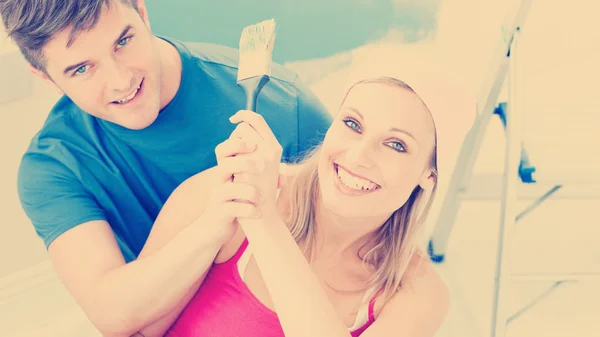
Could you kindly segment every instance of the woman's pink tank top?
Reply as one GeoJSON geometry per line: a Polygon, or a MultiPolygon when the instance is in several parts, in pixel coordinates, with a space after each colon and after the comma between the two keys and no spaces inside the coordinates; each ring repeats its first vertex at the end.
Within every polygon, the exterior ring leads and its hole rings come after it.
{"type": "MultiPolygon", "coordinates": [[[[275,312],[270,309],[258,300],[243,281],[237,267],[237,263],[248,245],[248,240],[244,241],[234,256],[226,262],[213,265],[200,288],[165,336],[168,337],[284,337],[284,333],[275,312]]],[[[370,299],[368,310],[368,319],[366,323],[357,329],[350,331],[352,337],[359,337],[374,321],[373,309],[374,299],[370,299]]]]}

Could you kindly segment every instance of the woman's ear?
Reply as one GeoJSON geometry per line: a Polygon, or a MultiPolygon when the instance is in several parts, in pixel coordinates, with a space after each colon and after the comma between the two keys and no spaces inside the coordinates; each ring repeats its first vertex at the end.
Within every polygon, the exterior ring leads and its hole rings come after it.
{"type": "Polygon", "coordinates": [[[428,169],[423,175],[421,178],[419,182],[419,186],[423,189],[427,191],[428,191],[432,190],[435,185],[437,181],[437,177],[433,170],[428,169]]]}

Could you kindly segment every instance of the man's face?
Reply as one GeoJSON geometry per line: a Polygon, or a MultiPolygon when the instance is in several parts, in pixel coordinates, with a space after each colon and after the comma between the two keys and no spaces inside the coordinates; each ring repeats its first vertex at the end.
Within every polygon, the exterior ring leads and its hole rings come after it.
{"type": "Polygon", "coordinates": [[[53,83],[76,104],[87,113],[130,129],[142,129],[153,123],[160,111],[161,69],[159,55],[154,38],[150,31],[143,2],[139,1],[140,13],[118,1],[114,1],[111,7],[103,11],[96,26],[88,31],[84,30],[79,33],[71,46],[67,47],[70,32],[70,28],[57,34],[43,49],[47,64],[46,71],[53,83]]]}

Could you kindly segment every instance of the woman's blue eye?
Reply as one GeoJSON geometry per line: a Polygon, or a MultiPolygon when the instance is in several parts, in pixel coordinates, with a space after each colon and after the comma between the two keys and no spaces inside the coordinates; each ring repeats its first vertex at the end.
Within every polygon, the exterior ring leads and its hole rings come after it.
{"type": "Polygon", "coordinates": [[[346,119],[345,121],[344,119],[344,124],[345,124],[350,128],[356,131],[360,131],[360,126],[354,121],[350,119],[346,119]]]}
{"type": "Polygon", "coordinates": [[[402,143],[398,142],[392,142],[390,143],[389,143],[391,148],[396,151],[401,152],[406,152],[406,149],[402,143]]]}
{"type": "MultiPolygon", "coordinates": [[[[351,129],[356,132],[360,132],[360,125],[355,121],[351,119],[346,119],[342,121],[345,125],[351,129]]],[[[406,148],[403,143],[399,142],[391,142],[387,145],[395,151],[400,152],[407,152],[406,148]]]]}

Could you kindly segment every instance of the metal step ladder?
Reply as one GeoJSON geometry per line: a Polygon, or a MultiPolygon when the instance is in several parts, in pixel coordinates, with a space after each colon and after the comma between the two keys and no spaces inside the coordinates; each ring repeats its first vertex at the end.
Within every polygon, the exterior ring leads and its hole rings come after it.
{"type": "MultiPolygon", "coordinates": [[[[587,279],[600,280],[600,275],[572,273],[568,274],[522,275],[510,274],[508,267],[511,255],[511,243],[514,236],[513,230],[515,223],[561,189],[562,183],[557,182],[543,187],[539,186],[536,167],[532,164],[522,139],[522,119],[524,111],[520,108],[519,65],[517,61],[519,38],[524,23],[532,4],[532,0],[522,0],[519,7],[507,19],[505,36],[489,66],[491,71],[482,86],[478,103],[478,114],[473,126],[466,138],[455,165],[454,173],[450,182],[431,237],[428,248],[430,258],[433,262],[440,263],[444,261],[448,241],[462,200],[472,197],[479,198],[499,199],[501,203],[501,213],[498,231],[499,235],[495,270],[492,305],[492,318],[489,333],[489,337],[505,337],[509,317],[506,302],[508,298],[506,294],[508,282],[517,279],[556,280],[554,281],[587,279]],[[506,142],[504,169],[503,176],[495,180],[483,179],[473,176],[473,168],[479,153],[488,125],[494,116],[499,116],[505,128],[506,142]],[[517,215],[516,204],[524,192],[530,198],[534,193],[537,197],[529,207],[517,215]],[[498,102],[501,90],[506,80],[508,85],[508,102],[498,102]],[[492,193],[488,189],[492,187],[500,188],[500,193],[492,193]]],[[[592,191],[583,192],[588,197],[596,198],[600,196],[592,191]]]]}

